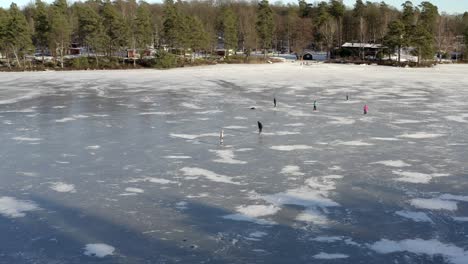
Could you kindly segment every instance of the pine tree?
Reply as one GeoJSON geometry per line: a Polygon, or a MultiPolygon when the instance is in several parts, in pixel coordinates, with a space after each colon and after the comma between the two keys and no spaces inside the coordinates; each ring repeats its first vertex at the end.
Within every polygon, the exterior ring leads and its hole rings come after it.
{"type": "Polygon", "coordinates": [[[108,1],[104,3],[102,11],[102,16],[104,25],[104,29],[107,36],[108,57],[111,57],[116,50],[118,50],[127,45],[129,36],[128,28],[121,13],[120,14],[114,5],[108,1]]]}
{"type": "Polygon", "coordinates": [[[135,26],[134,31],[136,42],[136,46],[141,49],[145,49],[145,48],[153,43],[153,28],[151,19],[151,15],[146,4],[142,3],[137,9],[135,21],[134,26],[135,26]]]}
{"type": "Polygon", "coordinates": [[[20,56],[24,55],[32,48],[32,44],[31,33],[25,17],[18,8],[16,4],[12,3],[9,10],[9,15],[5,25],[3,28],[4,33],[2,34],[4,42],[7,46],[7,54],[9,50],[14,56],[18,67],[21,67],[20,56]]]}
{"type": "Polygon", "coordinates": [[[401,60],[401,48],[404,44],[405,42],[404,37],[405,31],[405,27],[404,23],[400,20],[396,20],[396,21],[391,22],[388,27],[388,31],[385,37],[384,38],[384,45],[386,45],[393,54],[396,49],[398,50],[398,61],[400,64],[401,60]]]}
{"type": "Polygon", "coordinates": [[[92,50],[95,56],[96,63],[96,67],[99,67],[99,52],[105,50],[106,44],[108,41],[106,34],[104,33],[104,29],[102,25],[102,20],[100,16],[88,5],[84,5],[77,8],[78,26],[78,35],[80,40],[82,44],[87,46],[88,50],[92,50]]]}
{"type": "Polygon", "coordinates": [[[273,13],[271,8],[270,8],[268,0],[263,0],[258,3],[257,14],[256,28],[257,34],[260,40],[260,43],[262,50],[263,48],[265,59],[267,54],[268,49],[271,48],[273,36],[274,28],[273,13]]]}
{"type": "Polygon", "coordinates": [[[40,0],[36,0],[36,10],[34,18],[35,24],[35,32],[34,37],[35,41],[35,45],[41,49],[42,59],[42,64],[46,63],[44,60],[45,50],[49,43],[50,25],[48,17],[48,11],[45,3],[40,0]]]}
{"type": "Polygon", "coordinates": [[[338,0],[331,0],[330,3],[330,12],[329,10],[330,15],[336,19],[337,28],[338,32],[338,43],[340,47],[342,43],[342,20],[346,9],[342,1],[338,0]]]}
{"type": "Polygon", "coordinates": [[[68,20],[66,14],[61,6],[52,6],[50,29],[49,42],[49,46],[51,50],[55,52],[55,58],[60,57],[60,62],[61,68],[64,68],[64,57],[70,44],[71,36],[71,28],[68,20]]]}
{"type": "Polygon", "coordinates": [[[178,38],[177,25],[179,18],[179,16],[175,5],[173,1],[174,0],[165,0],[164,3],[164,12],[163,31],[163,35],[165,40],[165,44],[166,44],[170,47],[174,48],[176,44],[178,38]]]}
{"type": "Polygon", "coordinates": [[[223,18],[222,24],[222,28],[224,40],[224,47],[226,51],[226,57],[230,56],[229,55],[229,50],[232,49],[236,52],[238,45],[238,36],[237,23],[237,19],[234,13],[230,8],[226,8],[222,14],[223,18]]]}

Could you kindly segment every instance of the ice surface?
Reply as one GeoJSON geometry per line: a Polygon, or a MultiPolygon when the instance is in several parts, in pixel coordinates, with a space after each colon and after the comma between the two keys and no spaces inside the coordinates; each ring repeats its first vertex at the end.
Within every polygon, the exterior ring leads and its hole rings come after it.
{"type": "Polygon", "coordinates": [[[466,263],[466,223],[468,200],[465,188],[468,183],[466,176],[468,102],[468,65],[445,65],[422,69],[326,64],[301,65],[290,63],[259,65],[221,65],[160,71],[154,70],[0,73],[0,134],[2,141],[0,171],[0,246],[0,262],[11,263],[275,263],[429,263],[466,263]],[[403,242],[405,238],[420,239],[444,244],[424,244],[426,248],[447,245],[463,249],[462,253],[420,253],[403,242]],[[118,249],[105,259],[96,259],[82,254],[85,243],[109,243],[118,249]],[[381,254],[368,247],[385,238],[400,249],[390,254],[381,254]],[[372,111],[364,117],[361,109],[367,103],[372,111]],[[263,134],[257,134],[257,120],[264,124],[263,134]],[[224,129],[224,144],[220,145],[219,134],[224,129]],[[279,107],[273,108],[272,97],[277,97],[279,107]],[[318,112],[312,109],[314,99],[318,102],[318,112]],[[345,260],[334,254],[346,255],[345,260]]]}

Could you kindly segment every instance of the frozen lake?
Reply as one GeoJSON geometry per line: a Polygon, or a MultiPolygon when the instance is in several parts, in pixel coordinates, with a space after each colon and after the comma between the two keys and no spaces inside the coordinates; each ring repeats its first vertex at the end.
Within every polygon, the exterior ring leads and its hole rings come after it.
{"type": "Polygon", "coordinates": [[[269,65],[226,65],[158,71],[147,70],[125,71],[0,73],[0,263],[338,263],[433,263],[468,264],[468,133],[468,66],[442,66],[432,69],[410,69],[363,66],[315,64],[310,66],[286,63],[269,65]],[[219,145],[219,131],[224,128],[224,145],[219,145]],[[365,103],[371,108],[368,116],[361,113],[365,103]],[[257,120],[264,126],[261,136],[257,131],[257,120]],[[317,101],[318,111],[312,111],[313,100],[317,101]],[[278,99],[278,108],[273,107],[273,97],[278,99]]]}

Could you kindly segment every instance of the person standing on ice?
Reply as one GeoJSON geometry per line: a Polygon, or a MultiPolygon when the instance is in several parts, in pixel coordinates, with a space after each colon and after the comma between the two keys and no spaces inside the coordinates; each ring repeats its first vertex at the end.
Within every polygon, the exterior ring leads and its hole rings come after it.
{"type": "Polygon", "coordinates": [[[365,105],[364,106],[363,111],[365,116],[368,112],[369,110],[369,108],[367,104],[365,105]]]}
{"type": "Polygon", "coordinates": [[[277,105],[277,101],[275,97],[274,98],[273,103],[274,101],[274,107],[278,106],[277,105]]]}
{"type": "Polygon", "coordinates": [[[261,122],[259,121],[257,121],[258,125],[259,134],[263,133],[262,132],[263,126],[261,122]]]}
{"type": "Polygon", "coordinates": [[[316,111],[317,109],[317,104],[315,100],[314,99],[313,107],[313,111],[316,111]]]}
{"type": "Polygon", "coordinates": [[[224,139],[224,131],[225,130],[221,129],[220,134],[220,144],[223,145],[224,139]]]}

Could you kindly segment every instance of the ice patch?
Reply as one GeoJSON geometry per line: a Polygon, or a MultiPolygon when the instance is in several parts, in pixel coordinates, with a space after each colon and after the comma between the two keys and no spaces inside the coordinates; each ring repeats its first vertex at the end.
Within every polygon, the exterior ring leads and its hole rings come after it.
{"type": "Polygon", "coordinates": [[[332,243],[340,241],[344,240],[343,239],[343,237],[337,236],[321,236],[317,237],[310,240],[313,241],[325,243],[332,243]]]}
{"type": "Polygon", "coordinates": [[[256,231],[251,233],[247,236],[251,237],[256,238],[261,238],[267,235],[268,235],[268,233],[259,231],[256,231]]]}
{"type": "Polygon", "coordinates": [[[395,124],[411,124],[422,123],[423,121],[418,120],[402,119],[397,119],[399,120],[395,120],[390,123],[395,124]]]}
{"type": "Polygon", "coordinates": [[[313,258],[318,259],[341,259],[348,258],[349,256],[344,254],[334,253],[330,254],[330,253],[321,252],[321,253],[314,255],[313,258]]]}
{"type": "Polygon", "coordinates": [[[329,221],[327,217],[315,209],[311,209],[309,208],[302,212],[296,216],[296,220],[299,221],[311,223],[318,225],[324,225],[328,223],[329,221]]]}
{"type": "Polygon", "coordinates": [[[270,147],[270,149],[282,151],[288,151],[301,150],[305,150],[312,149],[313,147],[306,145],[280,145],[278,146],[274,146],[270,147]]]}
{"type": "Polygon", "coordinates": [[[270,225],[274,224],[274,222],[267,220],[257,218],[276,214],[281,208],[277,207],[273,205],[250,205],[248,206],[238,206],[236,210],[239,213],[223,216],[223,218],[232,220],[253,222],[259,224],[266,225],[270,225]]]}
{"type": "Polygon", "coordinates": [[[433,178],[438,177],[442,177],[449,176],[449,174],[442,174],[438,173],[428,174],[415,172],[401,171],[392,171],[392,173],[403,177],[395,179],[398,181],[413,183],[419,183],[426,184],[430,182],[433,178]]]}
{"type": "Polygon", "coordinates": [[[60,123],[62,123],[72,121],[79,119],[89,118],[87,117],[89,116],[83,115],[72,115],[72,117],[68,117],[56,120],[55,121],[55,122],[60,123]]]}
{"type": "Polygon", "coordinates": [[[13,218],[24,217],[26,212],[32,211],[41,209],[37,206],[37,204],[31,201],[23,200],[17,200],[17,199],[13,197],[3,196],[4,197],[0,197],[0,214],[6,217],[13,218]]]}
{"type": "Polygon", "coordinates": [[[195,109],[197,110],[204,109],[194,104],[189,103],[185,102],[180,104],[182,105],[181,106],[191,109],[195,109]]]}
{"type": "Polygon", "coordinates": [[[221,113],[224,111],[218,110],[206,110],[208,111],[203,111],[195,112],[195,114],[212,114],[221,113]]]}
{"type": "Polygon", "coordinates": [[[141,112],[143,113],[139,113],[139,115],[167,115],[176,114],[173,112],[141,112]]]}
{"type": "Polygon", "coordinates": [[[386,141],[399,141],[399,139],[397,138],[393,138],[377,137],[376,137],[371,138],[375,140],[386,141]]]}
{"type": "Polygon", "coordinates": [[[144,193],[144,190],[142,189],[130,187],[126,188],[125,187],[125,191],[131,193],[144,193]]]}
{"type": "Polygon", "coordinates": [[[404,138],[415,139],[424,139],[435,138],[439,137],[444,136],[443,134],[439,134],[423,132],[417,132],[419,133],[407,134],[399,135],[398,137],[404,138]]]}
{"type": "Polygon", "coordinates": [[[301,176],[305,175],[304,173],[300,172],[300,168],[299,166],[291,165],[287,165],[289,166],[285,166],[281,171],[282,174],[296,176],[301,176]]]}
{"type": "Polygon", "coordinates": [[[410,200],[410,203],[412,206],[423,209],[436,210],[442,210],[455,211],[458,209],[457,202],[444,200],[436,198],[428,199],[418,198],[410,200]]]}
{"type": "Polygon", "coordinates": [[[297,205],[302,206],[307,208],[324,207],[330,207],[339,206],[339,204],[332,200],[326,197],[327,193],[326,192],[314,190],[308,187],[300,187],[300,188],[288,190],[280,193],[269,195],[264,196],[263,199],[271,203],[279,206],[286,205],[297,205]]]}
{"type": "Polygon", "coordinates": [[[452,217],[455,221],[462,222],[468,222],[468,217],[452,217]]]}
{"type": "Polygon", "coordinates": [[[416,222],[426,222],[433,223],[433,221],[428,217],[426,213],[421,212],[403,211],[398,211],[394,213],[405,218],[410,219],[416,222]]]}
{"type": "Polygon", "coordinates": [[[49,187],[53,190],[57,192],[59,192],[66,193],[66,192],[70,193],[74,193],[76,192],[75,187],[73,184],[68,184],[61,182],[57,182],[55,183],[51,183],[53,184],[49,187]]]}
{"type": "Polygon", "coordinates": [[[38,175],[37,173],[33,172],[16,172],[17,175],[25,176],[30,177],[37,177],[38,175]]]}
{"type": "Polygon", "coordinates": [[[303,123],[292,123],[290,124],[286,124],[283,126],[294,127],[301,127],[306,125],[303,123]]]}
{"type": "Polygon", "coordinates": [[[275,132],[263,132],[262,135],[271,136],[280,136],[291,135],[295,135],[300,134],[299,132],[283,131],[279,131],[275,132]]]}
{"type": "Polygon", "coordinates": [[[340,142],[336,143],[339,145],[352,146],[373,146],[374,144],[361,141],[362,140],[357,140],[359,141],[352,141],[340,142]]]}
{"type": "Polygon", "coordinates": [[[217,174],[211,171],[200,168],[192,167],[185,167],[180,170],[183,172],[185,176],[200,176],[204,177],[209,180],[216,182],[220,182],[225,183],[240,185],[240,183],[236,182],[233,181],[232,178],[224,175],[217,174]]]}
{"type": "Polygon", "coordinates": [[[187,134],[179,134],[171,133],[170,136],[176,138],[181,138],[191,140],[196,139],[202,137],[219,137],[219,134],[217,133],[208,133],[195,135],[187,134]]]}
{"type": "Polygon", "coordinates": [[[371,163],[372,164],[379,164],[391,167],[398,167],[398,168],[411,166],[410,164],[403,162],[405,161],[399,160],[385,160],[387,161],[382,161],[371,163]]]}
{"type": "Polygon", "coordinates": [[[175,155],[172,155],[168,156],[164,156],[164,158],[169,159],[189,159],[193,158],[191,156],[175,155]]]}
{"type": "Polygon", "coordinates": [[[181,202],[177,202],[175,208],[181,210],[185,210],[189,207],[187,207],[188,203],[184,201],[179,201],[181,202]]]}
{"type": "Polygon", "coordinates": [[[115,248],[109,245],[100,243],[96,243],[98,244],[88,244],[85,246],[85,250],[84,254],[88,256],[98,257],[101,258],[109,255],[113,255],[115,248]]]}
{"type": "Polygon", "coordinates": [[[464,196],[448,194],[444,194],[439,197],[439,198],[443,200],[452,200],[457,201],[468,202],[468,196],[464,196]]]}
{"type": "Polygon", "coordinates": [[[165,179],[152,177],[142,177],[144,178],[139,178],[131,179],[126,182],[131,183],[144,182],[148,182],[160,184],[165,184],[178,183],[178,182],[165,179]]]}
{"type": "Polygon", "coordinates": [[[457,264],[464,264],[468,263],[468,251],[464,251],[464,249],[456,246],[452,244],[444,244],[439,241],[434,239],[430,240],[416,239],[408,239],[400,241],[394,241],[383,239],[373,244],[369,245],[369,248],[381,254],[388,254],[398,252],[409,252],[420,255],[427,255],[432,256],[441,255],[445,257],[450,263],[457,264]]]}
{"type": "Polygon", "coordinates": [[[232,164],[247,164],[247,162],[245,161],[238,160],[234,159],[235,156],[233,150],[210,150],[210,152],[214,152],[220,159],[213,160],[214,162],[232,164]]]}
{"type": "Polygon", "coordinates": [[[468,121],[466,119],[468,116],[468,114],[462,114],[460,115],[446,116],[445,118],[448,120],[457,122],[462,123],[468,123],[468,121]]]}
{"type": "Polygon", "coordinates": [[[231,125],[233,126],[229,126],[223,127],[226,129],[247,129],[248,127],[243,126],[239,126],[231,125]]]}
{"type": "Polygon", "coordinates": [[[15,137],[11,139],[14,139],[12,140],[20,141],[24,141],[35,142],[43,140],[41,138],[37,138],[23,137],[15,137]]]}
{"type": "Polygon", "coordinates": [[[92,146],[88,146],[84,149],[91,150],[96,150],[100,148],[100,146],[99,145],[96,145],[92,146]]]}
{"type": "Polygon", "coordinates": [[[353,120],[348,118],[338,117],[329,117],[335,121],[329,121],[328,124],[345,125],[350,125],[355,123],[355,120],[353,120]]]}

